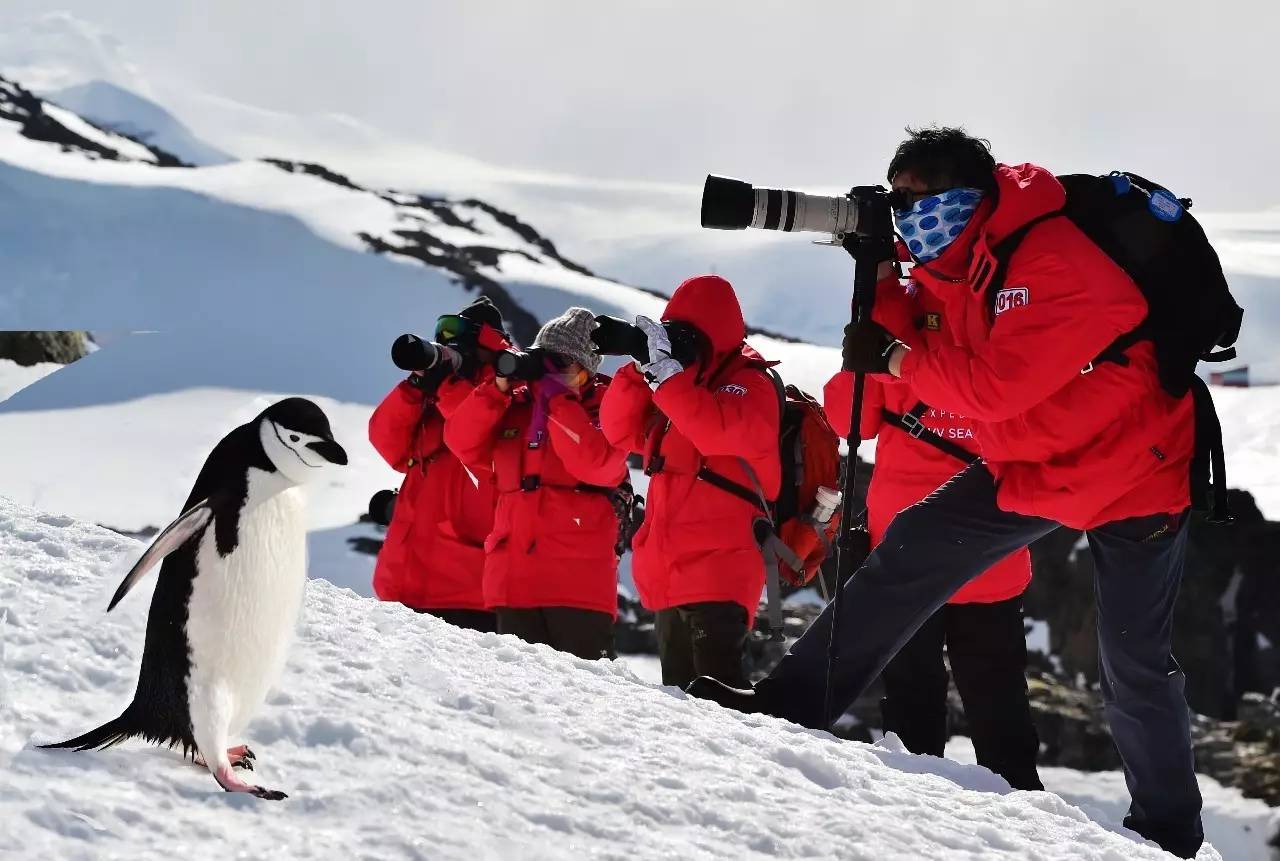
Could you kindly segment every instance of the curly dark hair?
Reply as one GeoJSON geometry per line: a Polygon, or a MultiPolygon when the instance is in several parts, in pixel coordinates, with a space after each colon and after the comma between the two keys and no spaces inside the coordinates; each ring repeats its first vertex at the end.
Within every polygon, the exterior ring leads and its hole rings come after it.
{"type": "Polygon", "coordinates": [[[971,136],[962,128],[932,126],[925,128],[905,128],[909,137],[899,145],[889,166],[886,177],[890,183],[898,173],[908,171],[930,188],[972,187],[992,192],[995,186],[994,176],[995,162],[989,141],[971,136]]]}

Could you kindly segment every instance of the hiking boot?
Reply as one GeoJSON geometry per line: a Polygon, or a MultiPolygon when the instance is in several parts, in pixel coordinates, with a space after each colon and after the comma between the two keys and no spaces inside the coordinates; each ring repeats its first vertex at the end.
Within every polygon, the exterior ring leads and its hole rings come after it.
{"type": "Polygon", "coordinates": [[[729,686],[710,676],[700,676],[688,685],[686,692],[689,696],[714,702],[725,708],[748,714],[768,713],[767,702],[757,694],[754,688],[741,689],[729,686]]]}

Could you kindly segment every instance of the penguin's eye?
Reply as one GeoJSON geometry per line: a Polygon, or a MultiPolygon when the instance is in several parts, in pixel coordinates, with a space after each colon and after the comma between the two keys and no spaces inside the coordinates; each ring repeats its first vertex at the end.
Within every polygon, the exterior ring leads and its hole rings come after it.
{"type": "Polygon", "coordinates": [[[293,442],[297,443],[300,439],[300,437],[296,434],[291,434],[289,438],[293,442]]]}

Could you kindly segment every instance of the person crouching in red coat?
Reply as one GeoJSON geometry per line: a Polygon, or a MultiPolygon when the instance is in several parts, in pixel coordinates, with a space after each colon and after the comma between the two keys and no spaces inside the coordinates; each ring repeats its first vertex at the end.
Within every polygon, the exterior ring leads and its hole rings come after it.
{"type": "MultiPolygon", "coordinates": [[[[445,428],[454,410],[486,376],[491,381],[493,372],[472,355],[458,374],[443,362],[431,370],[415,372],[397,385],[373,412],[369,424],[369,441],[389,465],[405,475],[374,573],[373,587],[378,599],[402,603],[419,612],[429,613],[457,626],[482,631],[495,631],[494,614],[486,609],[482,587],[485,540],[492,528],[495,497],[490,481],[478,481],[447,448],[444,441],[445,428]]],[[[484,351],[492,353],[510,346],[504,335],[501,313],[486,299],[480,299],[457,315],[445,315],[437,327],[436,338],[468,355],[484,351]]]]}
{"type": "MultiPolygon", "coordinates": [[[[1035,765],[1040,745],[1028,702],[1022,596],[1031,580],[1030,554],[1024,546],[960,588],[941,609],[934,613],[889,663],[881,675],[885,693],[880,705],[884,730],[895,732],[911,753],[943,757],[947,736],[947,670],[943,657],[944,647],[964,707],[978,763],[1005,778],[1015,790],[1043,790],[1035,765]]],[[[879,544],[896,513],[924,499],[978,456],[971,422],[959,413],[925,406],[909,384],[870,374],[865,379],[860,438],[877,440],[875,464],[867,499],[867,524],[873,546],[879,544]],[[909,431],[902,418],[913,414],[932,434],[909,431]]],[[[943,324],[943,304],[913,282],[904,287],[891,277],[878,284],[874,317],[915,349],[927,350],[931,344],[949,342],[943,324]]],[[[842,437],[848,435],[854,374],[843,370],[830,379],[824,390],[824,405],[833,429],[842,437]]]]}
{"type": "Polygon", "coordinates": [[[743,648],[758,606],[765,580],[764,562],[752,530],[761,509],[699,477],[704,468],[744,487],[759,487],[767,499],[776,499],[781,481],[778,443],[780,407],[777,390],[765,370],[769,363],[743,342],[747,331],[739,303],[730,283],[716,275],[690,278],[675,291],[662,316],[665,326],[640,317],[636,325],[648,335],[648,361],[640,368],[630,363],[620,370],[602,405],[602,427],[615,445],[645,455],[645,471],[651,476],[644,523],[633,540],[633,575],[643,605],[655,611],[663,684],[685,686],[699,675],[710,675],[728,684],[744,685],[743,648]]]}
{"type": "Polygon", "coordinates": [[[478,475],[490,476],[498,498],[493,530],[485,543],[484,594],[486,605],[496,610],[498,631],[589,659],[614,658],[613,625],[617,612],[617,519],[610,495],[626,477],[626,452],[610,444],[598,427],[599,405],[609,385],[608,378],[596,374],[600,361],[589,336],[596,323],[591,311],[573,307],[541,328],[530,354],[538,364],[534,380],[522,381],[500,377],[478,386],[458,408],[445,430],[446,444],[478,475]]]}

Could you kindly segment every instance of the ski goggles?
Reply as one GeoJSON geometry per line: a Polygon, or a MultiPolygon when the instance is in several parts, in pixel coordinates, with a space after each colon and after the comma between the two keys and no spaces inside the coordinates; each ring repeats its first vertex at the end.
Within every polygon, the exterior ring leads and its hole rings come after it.
{"type": "Polygon", "coordinates": [[[438,343],[448,345],[452,344],[464,347],[469,344],[495,351],[509,349],[511,345],[504,333],[487,324],[479,323],[457,314],[448,314],[440,316],[437,321],[434,340],[438,343]]]}
{"type": "Polygon", "coordinates": [[[435,341],[444,344],[456,341],[468,335],[476,333],[478,328],[474,322],[457,314],[448,314],[438,318],[435,331],[435,341]]]}

